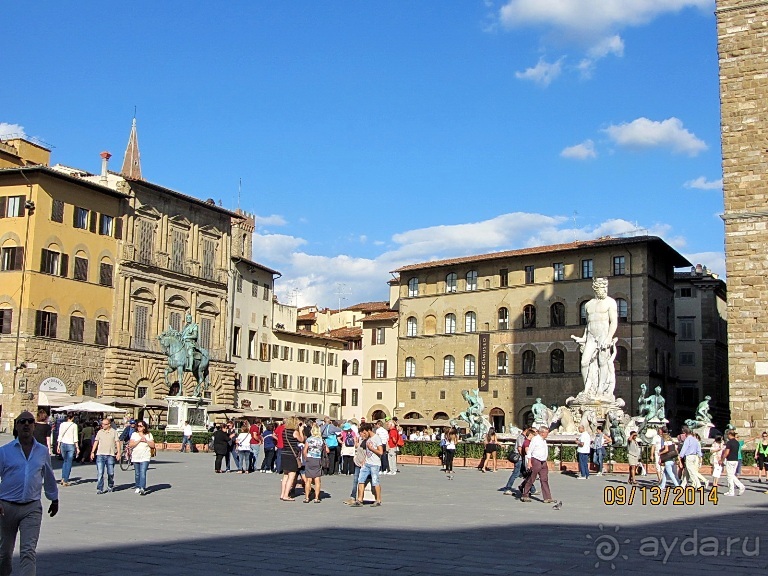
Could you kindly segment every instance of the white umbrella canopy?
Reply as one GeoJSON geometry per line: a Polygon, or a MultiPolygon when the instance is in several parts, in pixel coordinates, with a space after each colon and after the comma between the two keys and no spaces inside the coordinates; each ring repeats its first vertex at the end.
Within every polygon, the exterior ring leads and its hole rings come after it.
{"type": "Polygon", "coordinates": [[[125,413],[126,410],[105,404],[93,401],[84,402],[68,405],[53,409],[59,412],[78,412],[101,413],[125,413]]]}

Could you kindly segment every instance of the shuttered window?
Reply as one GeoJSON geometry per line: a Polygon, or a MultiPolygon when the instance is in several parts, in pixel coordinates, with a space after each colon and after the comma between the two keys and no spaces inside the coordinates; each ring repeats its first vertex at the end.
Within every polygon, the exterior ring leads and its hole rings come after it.
{"type": "Polygon", "coordinates": [[[89,210],[77,206],[74,207],[73,220],[73,224],[74,228],[83,229],[88,229],[89,214],[89,210]]]}
{"type": "MultiPolygon", "coordinates": [[[[203,251],[202,258],[202,276],[205,278],[212,279],[214,275],[215,254],[216,248],[216,242],[211,239],[203,239],[202,246],[203,251]]],[[[242,293],[242,276],[239,275],[239,287],[238,291],[242,293]]]]}
{"type": "Polygon", "coordinates": [[[70,318],[69,336],[69,340],[79,342],[83,342],[84,324],[84,317],[72,316],[70,318]]]}
{"type": "Polygon", "coordinates": [[[133,335],[136,347],[142,348],[142,349],[146,347],[147,333],[149,310],[147,306],[138,305],[135,307],[134,322],[134,330],[133,335]]]}
{"type": "Polygon", "coordinates": [[[63,278],[67,276],[68,266],[68,255],[45,249],[42,249],[41,263],[40,272],[47,274],[56,275],[60,274],[63,278]]]}
{"type": "Polygon", "coordinates": [[[13,313],[12,309],[0,309],[0,334],[11,334],[12,319],[12,315],[13,313]]]}
{"type": "Polygon", "coordinates": [[[57,314],[53,312],[38,310],[36,311],[35,326],[35,335],[43,337],[56,338],[57,328],[57,314]]]}
{"type": "Polygon", "coordinates": [[[184,272],[184,263],[186,256],[186,235],[183,231],[177,230],[173,230],[172,235],[171,262],[171,269],[177,272],[184,272]]]}
{"type": "Polygon", "coordinates": [[[181,330],[181,322],[182,314],[179,312],[171,312],[169,316],[169,324],[174,330],[179,331],[181,330]]]}
{"type": "Polygon", "coordinates": [[[145,220],[140,220],[138,224],[138,240],[137,245],[138,249],[137,260],[142,263],[147,264],[153,263],[154,235],[155,226],[153,222],[145,220]]]}
{"type": "Polygon", "coordinates": [[[212,334],[213,323],[212,319],[208,318],[202,318],[200,323],[199,344],[202,348],[210,349],[211,338],[212,334]]]}
{"type": "Polygon", "coordinates": [[[74,276],[73,276],[75,280],[84,281],[88,281],[88,260],[84,258],[79,257],[75,257],[74,262],[74,276]]]}
{"type": "Polygon", "coordinates": [[[113,228],[113,224],[114,220],[113,217],[102,213],[99,217],[99,234],[101,235],[112,236],[113,228]]]}
{"type": "Polygon", "coordinates": [[[108,263],[100,263],[100,275],[99,284],[103,286],[112,287],[113,283],[113,265],[108,263]]]}
{"type": "Polygon", "coordinates": [[[64,213],[64,201],[55,199],[52,202],[51,220],[59,223],[63,223],[64,213]]]}
{"type": "Polygon", "coordinates": [[[8,247],[2,249],[1,260],[1,268],[3,271],[18,270],[23,270],[23,261],[24,247],[8,247]]]}
{"type": "Polygon", "coordinates": [[[96,329],[95,342],[97,345],[101,345],[105,346],[108,345],[109,335],[109,321],[97,320],[96,323],[96,329]]]}
{"type": "Polygon", "coordinates": [[[26,200],[26,196],[20,196],[0,197],[0,218],[11,217],[20,217],[24,215],[24,208],[26,200]]]}

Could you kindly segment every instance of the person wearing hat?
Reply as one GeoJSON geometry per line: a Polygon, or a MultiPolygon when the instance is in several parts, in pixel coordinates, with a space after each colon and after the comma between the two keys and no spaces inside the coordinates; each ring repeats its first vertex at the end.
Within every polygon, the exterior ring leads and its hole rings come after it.
{"type": "Polygon", "coordinates": [[[14,425],[14,440],[0,448],[0,534],[0,574],[10,574],[12,569],[12,556],[18,532],[20,536],[20,566],[22,574],[34,574],[36,570],[36,549],[42,520],[41,489],[44,489],[46,497],[51,501],[48,512],[51,517],[55,516],[59,509],[58,490],[48,449],[34,440],[33,431],[36,420],[31,412],[24,411],[16,419],[14,425]]]}
{"type": "Polygon", "coordinates": [[[350,475],[354,473],[354,458],[357,445],[357,435],[352,428],[352,426],[348,421],[342,425],[341,440],[341,452],[342,460],[341,473],[345,475],[350,475]]]}

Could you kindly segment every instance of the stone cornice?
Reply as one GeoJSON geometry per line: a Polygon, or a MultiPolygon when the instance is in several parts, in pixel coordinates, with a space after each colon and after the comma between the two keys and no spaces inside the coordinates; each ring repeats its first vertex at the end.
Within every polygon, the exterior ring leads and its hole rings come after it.
{"type": "MultiPolygon", "coordinates": [[[[768,211],[764,210],[755,210],[753,211],[741,211],[726,213],[722,214],[721,217],[724,221],[749,219],[754,218],[759,219],[764,218],[768,218],[768,211]]],[[[768,5],[768,0],[765,4],[768,5]]]]}
{"type": "Polygon", "coordinates": [[[748,10],[754,8],[765,6],[768,6],[768,0],[761,0],[744,5],[724,7],[720,7],[716,8],[715,13],[716,14],[738,11],[748,10]]]}

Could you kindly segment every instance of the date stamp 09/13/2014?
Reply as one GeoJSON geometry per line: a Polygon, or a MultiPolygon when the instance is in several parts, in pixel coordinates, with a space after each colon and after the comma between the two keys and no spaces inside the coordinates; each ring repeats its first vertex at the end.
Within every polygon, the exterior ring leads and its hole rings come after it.
{"type": "Polygon", "coordinates": [[[658,486],[633,486],[606,486],[603,491],[604,505],[615,506],[632,505],[636,502],[642,505],[664,505],[689,506],[711,504],[718,505],[718,492],[716,487],[706,489],[703,487],[695,488],[691,486],[683,487],[667,487],[663,489],[658,486]]]}

